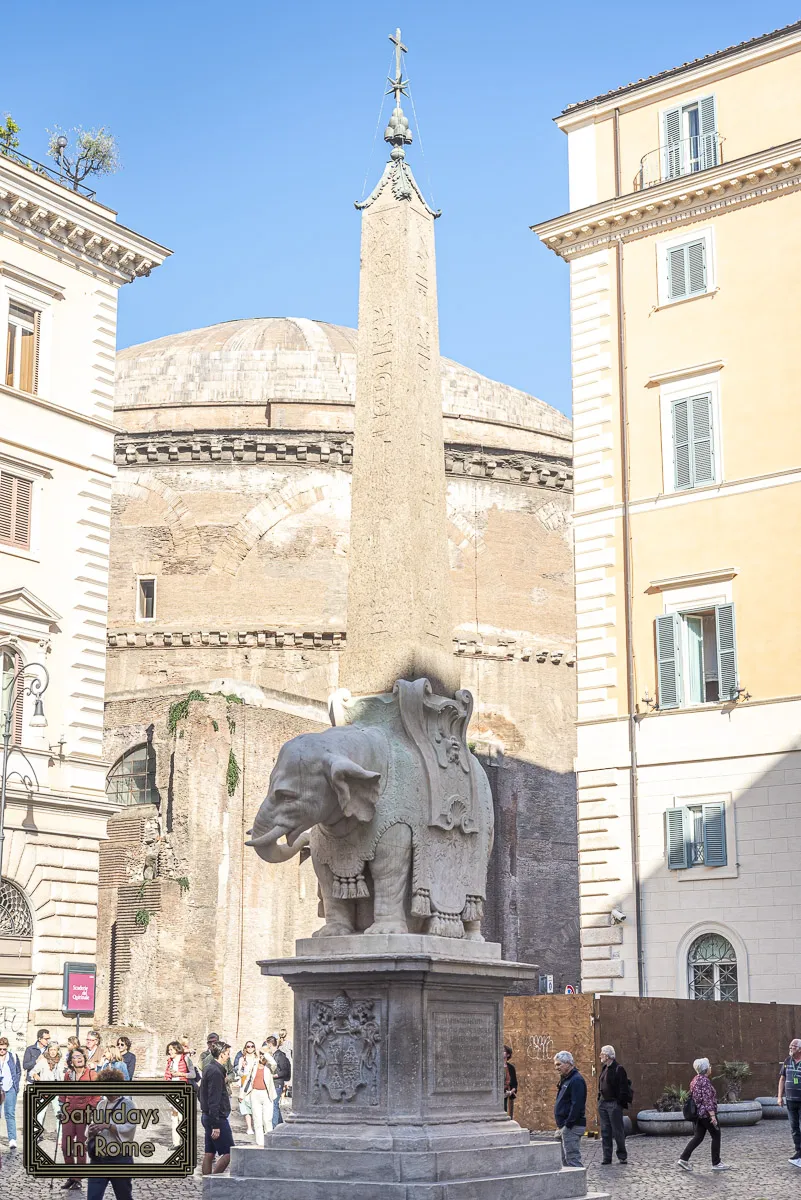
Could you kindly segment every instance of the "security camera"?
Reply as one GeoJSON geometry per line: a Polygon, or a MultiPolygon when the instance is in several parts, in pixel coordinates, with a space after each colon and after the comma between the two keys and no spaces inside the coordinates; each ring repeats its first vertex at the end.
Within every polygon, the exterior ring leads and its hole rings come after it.
{"type": "Polygon", "coordinates": [[[617,908],[613,908],[610,915],[613,923],[618,924],[622,923],[627,919],[626,914],[617,908]]]}

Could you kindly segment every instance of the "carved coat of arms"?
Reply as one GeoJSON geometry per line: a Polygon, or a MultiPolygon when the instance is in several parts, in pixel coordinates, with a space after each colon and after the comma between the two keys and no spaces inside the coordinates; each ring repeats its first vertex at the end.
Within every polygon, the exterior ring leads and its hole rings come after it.
{"type": "Polygon", "coordinates": [[[314,1000],[311,1004],[309,1034],[312,1056],[312,1085],[314,1101],[324,1103],[323,1088],[329,1101],[337,1103],[353,1101],[362,1088],[367,1102],[372,1105],[378,1104],[378,1052],[381,1036],[374,1000],[352,999],[343,990],[332,1001],[314,1000]]]}

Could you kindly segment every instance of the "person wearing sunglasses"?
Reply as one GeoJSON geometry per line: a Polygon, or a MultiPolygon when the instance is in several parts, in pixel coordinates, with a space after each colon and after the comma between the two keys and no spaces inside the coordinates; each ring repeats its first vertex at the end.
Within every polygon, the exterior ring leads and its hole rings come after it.
{"type": "Polygon", "coordinates": [[[120,1052],[121,1058],[127,1068],[129,1080],[133,1080],[136,1066],[136,1055],[131,1052],[131,1039],[126,1036],[122,1035],[117,1038],[116,1043],[117,1048],[120,1052]]]}
{"type": "Polygon", "coordinates": [[[235,1065],[240,1086],[239,1097],[239,1113],[244,1117],[248,1134],[252,1135],[254,1131],[253,1125],[252,1092],[253,1081],[258,1065],[258,1057],[255,1042],[247,1040],[242,1050],[237,1056],[235,1065]]]}

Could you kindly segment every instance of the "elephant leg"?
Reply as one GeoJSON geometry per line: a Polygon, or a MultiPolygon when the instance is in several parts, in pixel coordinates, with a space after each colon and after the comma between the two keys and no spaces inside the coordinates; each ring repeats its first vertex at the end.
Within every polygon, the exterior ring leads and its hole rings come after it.
{"type": "Polygon", "coordinates": [[[326,924],[313,933],[314,937],[343,936],[355,933],[355,900],[333,899],[333,871],[325,864],[314,862],[314,868],[317,876],[323,903],[326,924]]]}
{"type": "Polygon", "coordinates": [[[381,837],[370,865],[374,890],[374,923],[365,930],[365,934],[407,933],[406,903],[412,852],[412,831],[407,825],[398,824],[391,827],[381,837]]]}

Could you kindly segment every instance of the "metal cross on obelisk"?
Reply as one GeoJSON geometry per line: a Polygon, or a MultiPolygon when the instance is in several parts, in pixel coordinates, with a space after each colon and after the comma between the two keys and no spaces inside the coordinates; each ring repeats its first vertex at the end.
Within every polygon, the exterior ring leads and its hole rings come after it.
{"type": "Polygon", "coordinates": [[[424,200],[405,160],[404,146],[413,140],[400,104],[408,83],[402,74],[404,46],[399,29],[391,40],[395,48],[395,78],[388,81],[397,101],[384,136],[392,148],[385,172],[371,195],[357,206],[363,213],[347,635],[339,682],[354,695],[391,693],[396,680],[428,677],[438,695],[452,695],[459,686],[459,662],[454,658],[446,509],[446,489],[433,220],[436,215],[424,200]]]}

